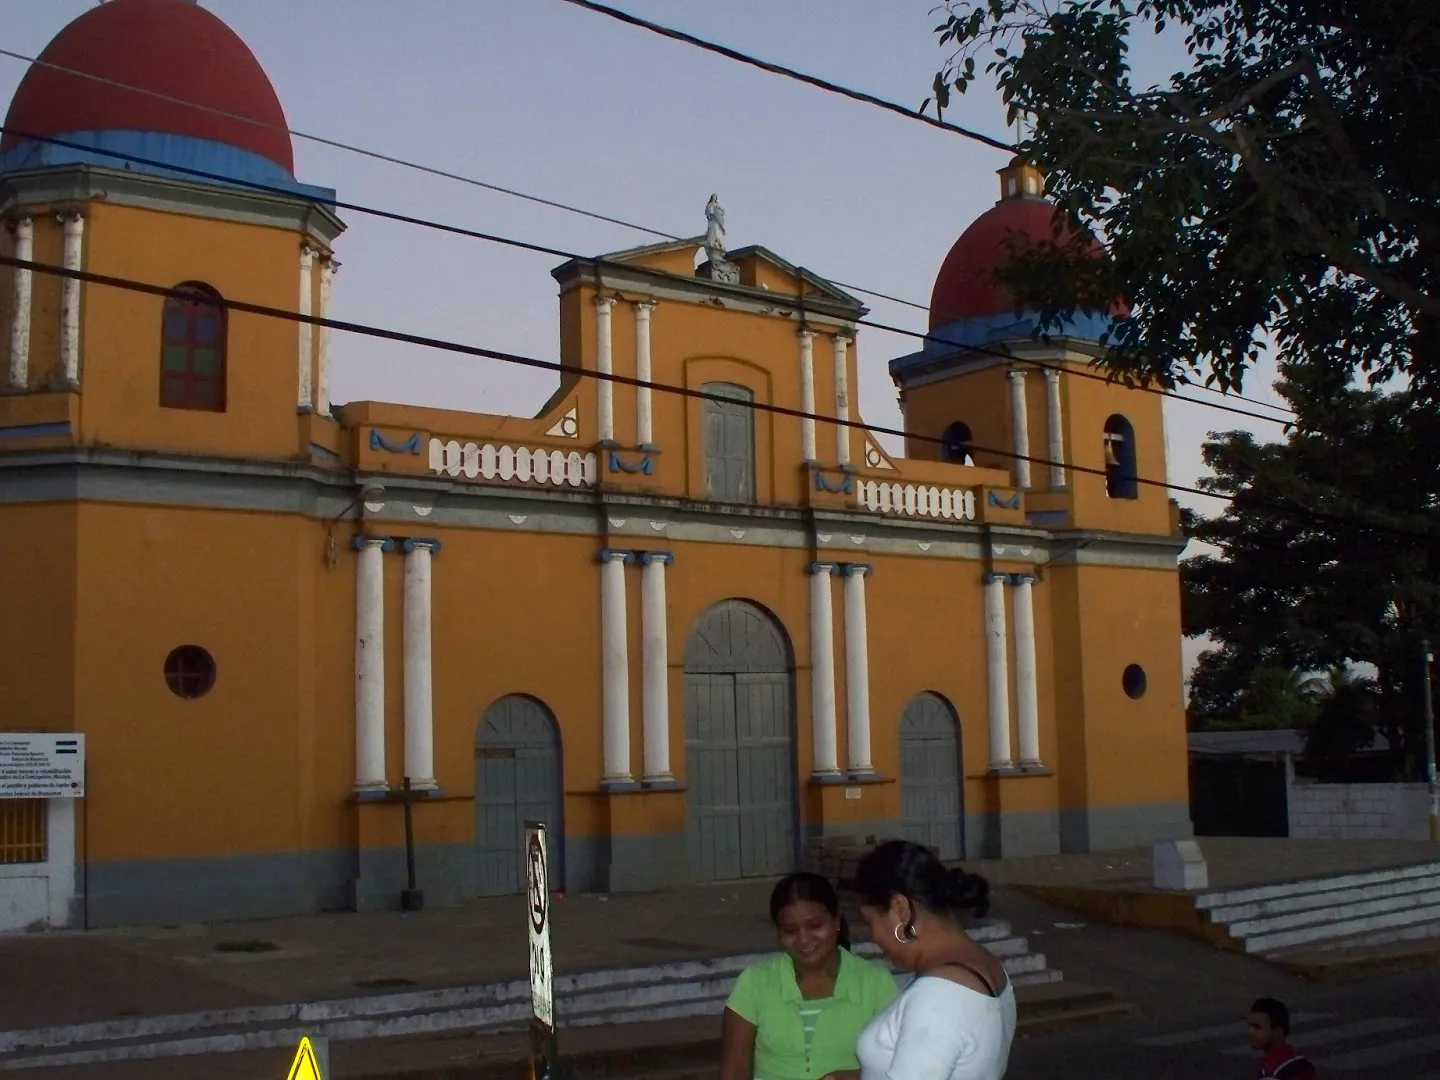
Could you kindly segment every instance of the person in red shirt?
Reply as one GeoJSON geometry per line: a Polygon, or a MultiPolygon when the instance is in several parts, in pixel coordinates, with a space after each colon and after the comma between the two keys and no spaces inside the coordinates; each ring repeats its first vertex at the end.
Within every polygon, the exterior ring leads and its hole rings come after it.
{"type": "Polygon", "coordinates": [[[1254,1002],[1251,1007],[1248,1024],[1251,1047],[1264,1054],[1258,1074],[1259,1080],[1318,1080],[1312,1063],[1289,1044],[1290,1015],[1287,1006],[1274,998],[1263,998],[1254,1002]]]}

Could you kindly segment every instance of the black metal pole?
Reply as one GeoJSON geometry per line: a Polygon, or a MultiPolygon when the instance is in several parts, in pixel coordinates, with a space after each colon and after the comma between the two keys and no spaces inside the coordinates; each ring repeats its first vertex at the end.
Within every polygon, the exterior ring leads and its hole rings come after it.
{"type": "Polygon", "coordinates": [[[1421,642],[1424,655],[1424,721],[1426,742],[1427,778],[1429,801],[1428,828],[1430,841],[1440,841],[1440,794],[1437,790],[1435,727],[1431,675],[1432,657],[1429,640],[1421,642]]]}
{"type": "Polygon", "coordinates": [[[408,776],[402,780],[402,795],[404,822],[407,878],[407,888],[402,892],[401,907],[403,911],[418,911],[422,909],[424,901],[423,894],[417,887],[412,812],[412,784],[408,776]]]}

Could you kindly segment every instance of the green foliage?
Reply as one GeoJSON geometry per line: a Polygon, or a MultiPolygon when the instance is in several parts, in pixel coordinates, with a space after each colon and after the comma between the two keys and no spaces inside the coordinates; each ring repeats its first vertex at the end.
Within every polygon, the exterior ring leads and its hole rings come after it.
{"type": "Polygon", "coordinates": [[[1245,432],[1213,436],[1203,447],[1204,459],[1216,475],[1201,484],[1235,494],[1223,512],[1211,518],[1191,517],[1188,534],[1218,550],[1182,562],[1184,632],[1208,635],[1219,647],[1203,656],[1192,682],[1192,714],[1198,724],[1238,724],[1246,714],[1259,719],[1285,711],[1264,696],[1262,671],[1331,671],[1325,706],[1312,713],[1327,755],[1359,738],[1357,724],[1378,726],[1413,768],[1421,745],[1421,636],[1440,630],[1440,423],[1419,406],[1416,391],[1381,393],[1348,387],[1335,370],[1286,363],[1277,389],[1297,412],[1297,424],[1282,444],[1259,444],[1245,432]],[[1363,662],[1376,666],[1374,684],[1362,684],[1341,672],[1363,662]]]}
{"type": "Polygon", "coordinates": [[[1410,373],[1427,401],[1440,397],[1440,114],[1440,4],[1425,0],[948,0],[936,34],[950,57],[933,81],[933,98],[940,109],[977,79],[978,56],[1012,112],[1034,124],[1020,151],[1045,167],[1062,218],[1081,221],[1104,238],[1109,261],[1089,258],[1087,236],[1057,233],[1050,243],[1017,243],[1000,277],[1023,306],[1040,310],[1051,329],[1074,310],[1105,310],[1117,295],[1128,299],[1132,313],[1116,322],[1106,363],[1119,375],[1169,386],[1193,380],[1235,388],[1271,339],[1288,359],[1342,372],[1410,373]],[[1141,34],[1183,36],[1189,63],[1160,86],[1139,85],[1132,77],[1130,49],[1141,34]]]}

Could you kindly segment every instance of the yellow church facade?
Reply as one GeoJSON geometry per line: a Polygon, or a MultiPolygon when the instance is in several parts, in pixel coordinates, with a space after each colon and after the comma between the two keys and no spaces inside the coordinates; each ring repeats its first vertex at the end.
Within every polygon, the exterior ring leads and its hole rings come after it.
{"type": "MultiPolygon", "coordinates": [[[[1048,208],[1027,165],[1002,170],[1002,200],[961,238],[941,274],[924,349],[890,362],[906,418],[907,456],[895,457],[863,426],[854,402],[864,306],[843,290],[758,246],[725,251],[716,213],[708,236],[558,266],[560,385],[533,419],[365,401],[332,406],[329,377],[347,336],[316,325],[227,309],[227,300],[328,317],[343,227],[327,191],[295,182],[283,152],[189,117],[144,116],[163,139],[137,142],[123,103],[97,99],[89,116],[49,116],[22,83],[6,125],[35,133],[33,144],[0,145],[1,254],[0,325],[7,389],[0,397],[0,549],[9,617],[0,622],[0,731],[83,731],[89,759],[85,809],[0,800],[0,912],[10,889],[11,921],[111,925],[394,906],[405,883],[404,807],[408,785],[420,884],[432,904],[520,890],[522,822],[550,826],[553,881],[571,891],[625,891],[787,872],[811,838],[837,834],[915,837],[955,859],[1125,848],[1189,835],[1177,559],[1184,542],[1164,488],[1136,480],[1166,476],[1160,398],[1090,378],[1099,345],[1090,321],[1042,345],[974,269],[998,256],[982,232],[1048,208]],[[50,265],[161,287],[168,296],[53,275],[50,265]],[[15,900],[26,873],[53,888],[42,916],[15,900]]],[[[112,0],[63,30],[144,7],[176,21],[172,32],[240,44],[208,11],[180,0],[112,0]]],[[[106,53],[84,59],[102,74],[125,62],[106,53]]],[[[270,102],[230,101],[263,117],[270,102]]],[[[127,26],[102,35],[121,51],[127,26]]]]}

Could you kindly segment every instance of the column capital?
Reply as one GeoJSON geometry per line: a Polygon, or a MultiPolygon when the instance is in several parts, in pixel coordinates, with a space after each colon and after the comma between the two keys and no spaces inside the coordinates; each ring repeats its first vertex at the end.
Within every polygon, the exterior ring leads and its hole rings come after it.
{"type": "Polygon", "coordinates": [[[603,314],[608,314],[616,303],[616,298],[612,296],[597,295],[593,298],[593,302],[598,311],[603,314]]]}
{"type": "Polygon", "coordinates": [[[406,555],[421,550],[429,551],[432,555],[440,553],[443,544],[437,539],[421,537],[407,537],[402,540],[400,547],[406,555]]]}
{"type": "Polygon", "coordinates": [[[985,585],[1002,584],[1008,583],[1010,576],[1009,574],[995,571],[987,571],[982,576],[982,581],[985,585]]]}
{"type": "Polygon", "coordinates": [[[854,332],[838,331],[833,336],[833,344],[836,349],[847,348],[855,339],[854,332]]]}
{"type": "Polygon", "coordinates": [[[658,305],[658,300],[648,298],[641,300],[635,301],[634,306],[637,316],[643,318],[648,318],[651,313],[658,305]]]}
{"type": "Polygon", "coordinates": [[[1009,582],[1012,586],[1030,586],[1035,584],[1038,580],[1035,574],[1027,573],[1008,574],[1009,582]]]}
{"type": "Polygon", "coordinates": [[[62,210],[55,213],[55,220],[68,228],[76,226],[83,222],[85,215],[79,208],[62,210]]]}
{"type": "Polygon", "coordinates": [[[395,548],[395,541],[389,537],[361,534],[357,534],[352,539],[352,547],[357,551],[362,551],[368,548],[377,548],[383,552],[392,552],[395,548]]]}
{"type": "Polygon", "coordinates": [[[807,573],[812,575],[825,574],[833,574],[839,571],[839,565],[836,563],[816,560],[811,562],[807,566],[807,573]]]}
{"type": "Polygon", "coordinates": [[[858,575],[862,578],[869,575],[873,572],[873,568],[870,564],[862,563],[848,563],[844,564],[840,564],[840,571],[844,577],[848,577],[858,575]]]}
{"type": "Polygon", "coordinates": [[[816,331],[808,326],[802,325],[797,330],[797,336],[804,341],[812,341],[816,336],[816,331]]]}
{"type": "Polygon", "coordinates": [[[1043,369],[1047,382],[1058,382],[1061,373],[1059,369],[1052,367],[1047,367],[1043,369]]]}
{"type": "Polygon", "coordinates": [[[17,235],[22,232],[33,233],[33,217],[28,214],[19,214],[6,220],[6,229],[13,235],[17,235]]]}
{"type": "Polygon", "coordinates": [[[1018,367],[1012,367],[1007,373],[1010,379],[1014,382],[1019,383],[1024,381],[1027,373],[1026,369],[1018,367]]]}
{"type": "Polygon", "coordinates": [[[300,257],[303,263],[311,262],[316,256],[321,254],[320,249],[306,239],[299,244],[300,257]]]}
{"type": "Polygon", "coordinates": [[[667,566],[673,564],[675,560],[672,553],[664,551],[645,551],[638,553],[640,564],[645,565],[658,564],[667,566]]]}
{"type": "Polygon", "coordinates": [[[617,561],[627,564],[635,561],[635,553],[629,550],[622,549],[604,548],[598,552],[598,561],[602,563],[609,563],[617,561]]]}

